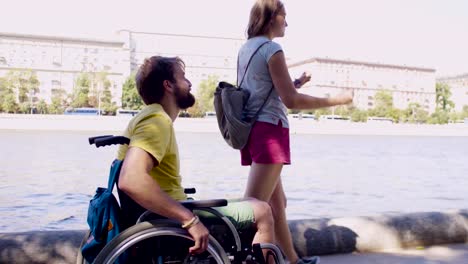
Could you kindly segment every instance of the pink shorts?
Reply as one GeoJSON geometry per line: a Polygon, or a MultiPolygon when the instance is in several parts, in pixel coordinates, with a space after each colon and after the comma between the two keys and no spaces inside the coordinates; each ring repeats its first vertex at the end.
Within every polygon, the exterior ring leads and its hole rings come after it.
{"type": "Polygon", "coordinates": [[[290,153],[290,147],[289,128],[283,128],[281,122],[277,125],[264,122],[257,122],[253,125],[247,145],[241,150],[241,165],[248,166],[254,162],[258,164],[291,164],[290,153]]]}

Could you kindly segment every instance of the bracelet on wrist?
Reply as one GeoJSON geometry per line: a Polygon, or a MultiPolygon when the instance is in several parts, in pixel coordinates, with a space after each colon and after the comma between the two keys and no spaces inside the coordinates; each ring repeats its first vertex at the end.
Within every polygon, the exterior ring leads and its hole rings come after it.
{"type": "Polygon", "coordinates": [[[196,214],[191,220],[186,223],[182,224],[181,228],[188,229],[197,224],[200,222],[199,218],[196,214]]]}

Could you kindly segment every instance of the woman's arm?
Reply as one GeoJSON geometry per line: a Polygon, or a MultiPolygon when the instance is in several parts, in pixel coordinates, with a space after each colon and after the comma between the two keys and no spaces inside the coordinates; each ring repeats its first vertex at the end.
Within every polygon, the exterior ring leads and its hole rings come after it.
{"type": "Polygon", "coordinates": [[[344,104],[352,102],[353,96],[353,92],[345,92],[329,98],[323,98],[306,95],[298,92],[294,86],[288,71],[285,58],[284,53],[281,51],[273,55],[268,62],[269,70],[274,85],[281,99],[288,109],[311,109],[327,107],[344,104]]]}

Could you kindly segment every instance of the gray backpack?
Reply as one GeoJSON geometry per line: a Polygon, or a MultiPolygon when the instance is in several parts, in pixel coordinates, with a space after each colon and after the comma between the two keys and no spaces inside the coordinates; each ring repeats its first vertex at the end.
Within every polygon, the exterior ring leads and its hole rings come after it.
{"type": "Polygon", "coordinates": [[[253,57],[263,45],[271,41],[266,41],[259,46],[252,55],[249,60],[243,77],[238,87],[226,82],[220,82],[216,88],[214,95],[214,106],[219,127],[221,134],[226,142],[234,149],[243,149],[246,145],[248,141],[251,129],[257,118],[259,113],[267,101],[273,89],[273,86],[271,89],[263,104],[252,118],[245,117],[243,116],[244,108],[250,96],[249,91],[241,87],[251,61],[253,57]]]}

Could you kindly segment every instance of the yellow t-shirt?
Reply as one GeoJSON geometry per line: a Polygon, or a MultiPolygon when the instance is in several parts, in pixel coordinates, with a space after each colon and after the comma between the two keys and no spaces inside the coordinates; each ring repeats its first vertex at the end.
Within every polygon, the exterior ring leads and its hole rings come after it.
{"type": "Polygon", "coordinates": [[[176,200],[183,200],[187,198],[181,185],[181,179],[179,167],[179,162],[178,149],[173,124],[171,119],[159,104],[153,104],[147,106],[130,121],[123,135],[129,138],[130,142],[129,146],[125,145],[120,145],[116,159],[123,160],[129,147],[137,147],[145,151],[157,160],[159,164],[150,171],[150,175],[155,179],[161,188],[171,197],[176,200]]]}

